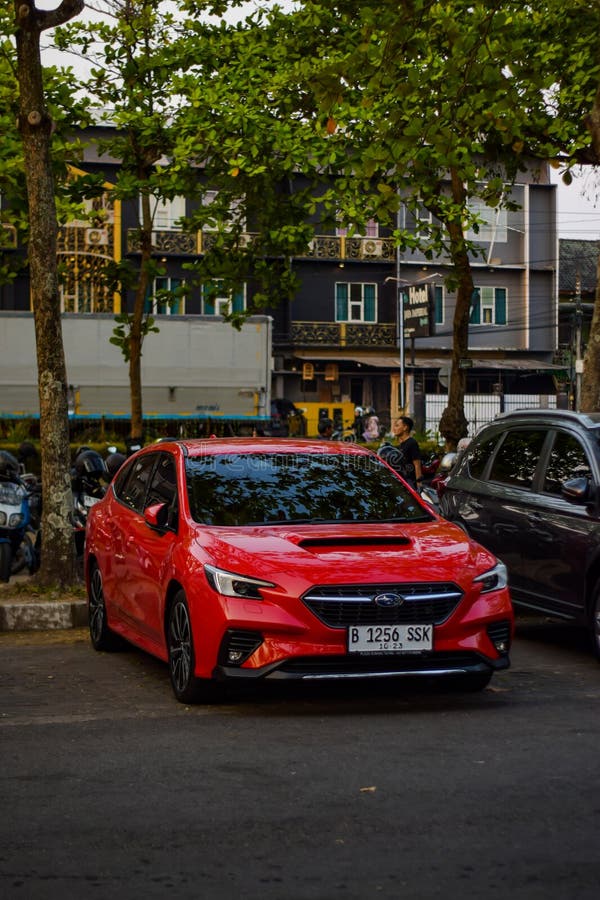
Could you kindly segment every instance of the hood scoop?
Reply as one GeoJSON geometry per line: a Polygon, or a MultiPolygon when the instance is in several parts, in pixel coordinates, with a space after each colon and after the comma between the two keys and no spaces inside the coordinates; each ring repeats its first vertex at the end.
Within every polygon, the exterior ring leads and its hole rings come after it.
{"type": "Polygon", "coordinates": [[[299,542],[298,546],[303,549],[308,550],[325,550],[337,551],[347,549],[364,548],[377,549],[384,547],[396,547],[409,546],[411,542],[407,537],[367,536],[354,537],[350,536],[341,538],[332,536],[331,537],[309,538],[303,540],[299,542]]]}

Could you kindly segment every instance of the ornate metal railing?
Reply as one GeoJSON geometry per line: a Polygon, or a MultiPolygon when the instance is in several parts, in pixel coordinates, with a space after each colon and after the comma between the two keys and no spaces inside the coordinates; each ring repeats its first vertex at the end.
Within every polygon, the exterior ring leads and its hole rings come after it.
{"type": "MultiPolygon", "coordinates": [[[[311,240],[305,253],[296,254],[296,258],[323,260],[336,260],[393,261],[395,257],[395,247],[392,238],[344,237],[329,235],[318,235],[311,240]]],[[[179,231],[159,230],[153,232],[153,244],[156,252],[175,255],[196,256],[211,249],[217,237],[216,233],[207,231],[195,235],[179,231]]],[[[137,229],[128,229],[127,234],[127,250],[132,253],[139,252],[139,234],[137,229]]],[[[239,239],[239,246],[246,246],[252,241],[253,233],[243,233],[239,239]]]]}
{"type": "Polygon", "coordinates": [[[291,327],[290,340],[292,344],[300,344],[304,346],[352,347],[389,348],[396,346],[396,324],[338,323],[304,322],[293,321],[291,327]]]}
{"type": "MultiPolygon", "coordinates": [[[[155,252],[167,255],[176,255],[193,256],[198,255],[199,249],[197,236],[193,234],[170,230],[159,230],[152,233],[153,248],[155,252]]],[[[127,229],[127,251],[131,253],[139,252],[140,248],[139,233],[138,229],[127,229]]]]}

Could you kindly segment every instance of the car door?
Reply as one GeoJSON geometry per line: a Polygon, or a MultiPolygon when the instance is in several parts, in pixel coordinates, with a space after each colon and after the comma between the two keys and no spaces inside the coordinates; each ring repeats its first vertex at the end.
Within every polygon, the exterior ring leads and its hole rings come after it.
{"type": "Polygon", "coordinates": [[[451,519],[461,522],[471,536],[493,552],[507,565],[511,587],[520,588],[525,576],[522,550],[523,534],[529,526],[527,515],[537,468],[548,429],[536,428],[516,428],[506,431],[498,429],[485,440],[469,448],[457,477],[451,477],[448,489],[455,497],[448,499],[446,508],[451,519]]]}
{"type": "Polygon", "coordinates": [[[179,501],[177,492],[175,460],[171,453],[162,452],[156,455],[156,463],[152,467],[142,502],[129,524],[129,532],[124,540],[125,568],[130,580],[127,601],[127,611],[132,624],[144,639],[160,646],[164,643],[164,633],[162,617],[165,566],[170,558],[174,542],[177,538],[179,501]],[[165,527],[153,527],[144,519],[144,509],[157,504],[165,504],[167,509],[165,527]]]}
{"type": "Polygon", "coordinates": [[[116,608],[114,612],[130,626],[135,619],[136,596],[139,589],[140,574],[138,570],[133,547],[140,528],[149,483],[158,458],[158,453],[147,453],[133,460],[125,478],[115,485],[115,494],[120,505],[118,515],[112,515],[109,522],[111,546],[111,557],[103,574],[107,598],[116,608]]]}
{"type": "Polygon", "coordinates": [[[588,479],[590,497],[595,495],[598,480],[593,458],[577,435],[565,429],[551,430],[550,440],[535,491],[530,498],[527,514],[527,526],[523,531],[521,579],[519,587],[524,600],[531,606],[569,617],[580,615],[584,608],[585,577],[592,558],[597,554],[599,524],[595,505],[571,502],[562,493],[563,484],[573,478],[588,479]]]}

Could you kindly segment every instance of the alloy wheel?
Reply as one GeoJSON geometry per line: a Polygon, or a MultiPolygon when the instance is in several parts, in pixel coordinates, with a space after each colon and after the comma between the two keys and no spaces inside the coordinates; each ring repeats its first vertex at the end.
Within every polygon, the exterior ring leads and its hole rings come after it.
{"type": "Polygon", "coordinates": [[[190,618],[187,605],[181,596],[176,599],[171,610],[169,620],[169,662],[171,678],[174,690],[178,696],[185,693],[189,688],[192,681],[193,653],[190,618]]]}

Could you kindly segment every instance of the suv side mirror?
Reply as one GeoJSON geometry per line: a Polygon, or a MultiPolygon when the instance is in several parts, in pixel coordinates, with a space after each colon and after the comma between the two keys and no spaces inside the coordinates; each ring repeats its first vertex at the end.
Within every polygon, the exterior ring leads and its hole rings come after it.
{"type": "Polygon", "coordinates": [[[577,477],[564,482],[561,489],[561,493],[564,498],[574,503],[583,503],[589,500],[591,491],[589,479],[584,477],[577,477]]]}

